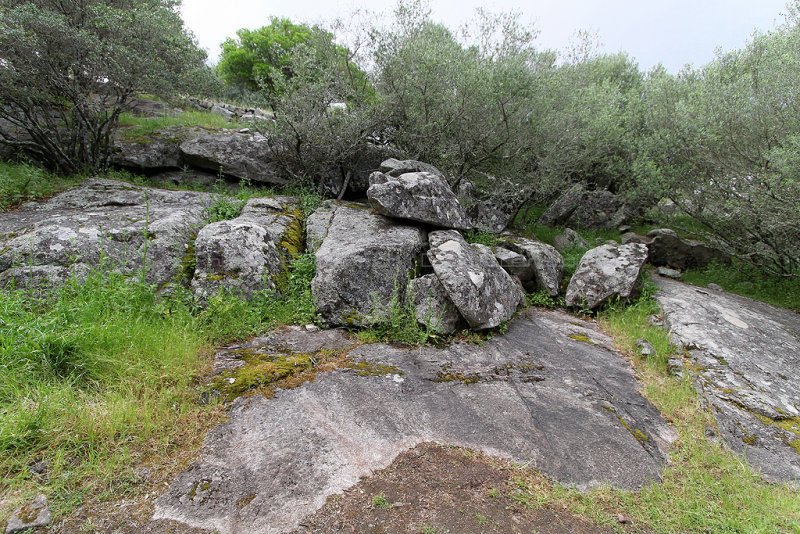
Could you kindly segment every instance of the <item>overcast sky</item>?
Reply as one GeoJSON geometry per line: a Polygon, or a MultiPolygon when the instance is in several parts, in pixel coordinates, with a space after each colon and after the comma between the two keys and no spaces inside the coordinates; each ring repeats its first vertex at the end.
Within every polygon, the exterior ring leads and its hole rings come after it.
{"type": "MultiPolygon", "coordinates": [[[[524,22],[533,22],[541,32],[538,41],[541,48],[565,49],[576,30],[583,29],[597,32],[606,52],[626,51],[636,59],[645,71],[660,62],[671,72],[677,72],[686,62],[698,67],[712,59],[716,46],[726,50],[741,48],[754,30],[768,31],[781,22],[786,0],[527,0],[430,0],[434,19],[454,29],[473,16],[475,7],[483,7],[494,12],[520,10],[524,22]]],[[[240,28],[257,28],[268,24],[270,16],[287,17],[296,22],[324,23],[338,17],[345,18],[357,8],[368,8],[372,11],[390,14],[395,4],[394,0],[232,0],[225,2],[207,0],[183,0],[182,12],[184,19],[212,60],[216,62],[220,43],[240,28]]]]}

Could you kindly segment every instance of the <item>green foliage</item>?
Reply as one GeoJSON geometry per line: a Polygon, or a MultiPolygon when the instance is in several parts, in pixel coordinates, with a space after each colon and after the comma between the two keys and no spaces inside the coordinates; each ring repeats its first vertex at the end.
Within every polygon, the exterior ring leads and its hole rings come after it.
{"type": "Polygon", "coordinates": [[[766,34],[756,34],[744,49],[718,54],[714,61],[697,70],[685,69],[676,78],[657,70],[650,74],[642,97],[645,125],[652,133],[642,140],[636,163],[637,180],[653,190],[655,196],[670,198],[702,227],[702,234],[716,245],[744,261],[775,274],[794,277],[800,273],[800,181],[796,162],[800,159],[800,103],[792,96],[800,81],[800,25],[790,19],[782,28],[766,34]]]}
{"type": "Polygon", "coordinates": [[[465,240],[469,243],[475,243],[484,245],[490,247],[496,247],[500,245],[501,241],[496,234],[484,231],[476,230],[468,230],[463,233],[465,240]]]}
{"type": "Polygon", "coordinates": [[[735,262],[731,265],[725,265],[714,263],[703,269],[685,271],[682,275],[682,281],[703,287],[711,283],[719,284],[727,291],[740,295],[797,311],[800,310],[800,287],[796,279],[767,274],[752,266],[741,262],[735,262]]]}
{"type": "Polygon", "coordinates": [[[415,307],[411,299],[406,297],[407,291],[402,291],[400,283],[396,281],[392,297],[387,307],[376,300],[373,306],[374,310],[370,318],[371,322],[366,328],[358,333],[360,339],[367,342],[377,342],[381,341],[402,343],[410,345],[421,345],[434,336],[428,327],[420,325],[417,321],[415,307]]]}
{"type": "Polygon", "coordinates": [[[381,509],[390,508],[391,504],[388,500],[383,492],[381,492],[373,496],[372,503],[373,508],[377,508],[381,509]]]}
{"type": "Polygon", "coordinates": [[[228,84],[243,86],[253,90],[263,89],[271,93],[275,93],[280,78],[292,76],[290,57],[292,51],[299,45],[307,43],[318,29],[301,24],[293,24],[289,19],[272,17],[270,25],[255,30],[241,29],[236,32],[237,38],[227,38],[221,45],[220,61],[217,68],[223,78],[228,84]]]}
{"type": "Polygon", "coordinates": [[[198,111],[185,111],[175,116],[151,117],[141,117],[128,112],[120,114],[119,126],[123,127],[119,132],[122,137],[128,140],[144,140],[153,133],[168,126],[180,125],[219,129],[220,128],[241,128],[249,125],[242,123],[231,122],[219,115],[213,113],[198,111]]]}
{"type": "Polygon", "coordinates": [[[59,178],[40,168],[27,164],[15,164],[0,162],[0,211],[5,211],[13,208],[23,202],[53,195],[68,187],[76,185],[81,181],[82,177],[59,178]]]}
{"type": "Polygon", "coordinates": [[[196,85],[206,72],[203,67],[205,56],[185,29],[174,0],[144,0],[137,2],[122,0],[90,0],[82,2],[52,2],[45,0],[1,0],[0,8],[0,44],[5,68],[0,69],[0,118],[4,120],[0,133],[0,141],[21,150],[55,170],[68,173],[107,169],[112,147],[112,138],[120,115],[136,92],[147,92],[162,95],[196,85]]]}

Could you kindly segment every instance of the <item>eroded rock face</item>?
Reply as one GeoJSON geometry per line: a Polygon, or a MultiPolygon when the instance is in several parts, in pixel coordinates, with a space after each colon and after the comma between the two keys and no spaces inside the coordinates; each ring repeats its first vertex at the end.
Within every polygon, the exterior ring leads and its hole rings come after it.
{"type": "Polygon", "coordinates": [[[302,252],[302,220],[297,199],[290,197],[263,197],[248,200],[239,217],[232,220],[211,223],[201,229],[195,241],[196,264],[192,287],[196,297],[203,303],[213,294],[223,289],[248,298],[260,290],[284,289],[289,262],[302,252]]]}
{"type": "Polygon", "coordinates": [[[391,217],[411,220],[447,228],[470,229],[465,211],[445,180],[431,173],[423,172],[406,173],[395,177],[378,172],[370,175],[370,186],[366,193],[372,207],[379,213],[391,217]]]}
{"type": "Polygon", "coordinates": [[[428,256],[435,273],[451,300],[471,327],[478,330],[492,328],[511,318],[516,311],[524,296],[509,274],[501,267],[490,250],[485,247],[469,245],[456,230],[430,232],[429,236],[430,248],[428,256]]]}
{"type": "Polygon", "coordinates": [[[535,282],[535,289],[545,290],[552,296],[558,296],[563,273],[564,259],[554,247],[541,242],[518,236],[505,240],[506,247],[523,255],[529,262],[533,271],[535,282]]]}
{"type": "Polygon", "coordinates": [[[613,228],[625,223],[633,216],[637,214],[637,210],[631,205],[626,204],[617,196],[606,190],[600,190],[588,191],[584,185],[579,183],[562,193],[540,217],[539,223],[548,226],[559,226],[563,225],[588,229],[596,229],[613,228]]]}
{"type": "Polygon", "coordinates": [[[587,251],[584,255],[568,286],[565,299],[567,306],[595,309],[614,296],[624,300],[634,295],[639,283],[639,277],[644,263],[647,259],[647,247],[641,244],[631,243],[619,246],[607,244],[587,251]]]}
{"type": "Polygon", "coordinates": [[[712,248],[699,241],[687,239],[681,239],[676,232],[670,229],[656,229],[649,232],[647,236],[649,240],[649,262],[656,266],[668,266],[683,270],[690,268],[702,268],[714,261],[721,263],[727,263],[731,260],[727,255],[720,251],[712,248]]]}
{"type": "Polygon", "coordinates": [[[691,362],[687,367],[692,371],[695,387],[708,402],[724,441],[733,451],[744,454],[750,464],[769,480],[797,485],[800,480],[800,347],[800,315],[791,311],[721,291],[708,290],[659,277],[654,282],[662,289],[655,295],[663,312],[665,328],[669,329],[676,344],[683,347],[691,362]]]}
{"type": "Polygon", "coordinates": [[[7,281],[16,273],[38,277],[43,281],[62,278],[73,272],[84,273],[103,264],[104,268],[130,274],[140,275],[144,267],[146,281],[160,287],[170,282],[179,274],[192,237],[205,222],[206,210],[215,198],[214,194],[180,191],[170,191],[136,186],[122,182],[95,178],[87,180],[80,186],[68,190],[44,202],[27,203],[14,212],[0,213],[0,271],[7,281]]]}
{"type": "Polygon", "coordinates": [[[434,332],[442,334],[449,334],[467,326],[455,305],[449,298],[445,289],[434,274],[429,274],[412,280],[409,284],[409,295],[414,305],[416,317],[418,323],[429,328],[434,332]]]}
{"type": "Polygon", "coordinates": [[[385,317],[393,296],[403,301],[407,282],[421,255],[426,241],[426,232],[419,227],[402,225],[383,216],[371,212],[366,206],[341,204],[331,204],[335,208],[324,240],[316,252],[316,274],[312,282],[312,291],[317,309],[325,322],[334,325],[363,325],[385,317]]]}
{"type": "Polygon", "coordinates": [[[638,393],[638,384],[629,365],[612,347],[611,340],[590,323],[575,324],[574,317],[561,312],[529,311],[509,326],[508,332],[481,345],[455,344],[447,348],[398,349],[383,345],[362,346],[348,353],[355,366],[322,374],[299,388],[280,391],[271,399],[258,396],[237,399],[230,408],[228,421],[208,433],[199,460],[178,476],[156,503],[155,518],[177,520],[194,527],[218,530],[222,534],[267,534],[291,531],[307,516],[323,506],[327,497],[353,487],[361,477],[388,466],[400,453],[426,440],[461,446],[528,463],[549,477],[583,490],[606,484],[634,490],[659,479],[674,432],[653,406],[638,393]]]}
{"type": "Polygon", "coordinates": [[[278,175],[272,152],[266,137],[256,133],[241,133],[233,131],[224,130],[220,132],[211,133],[181,142],[180,147],[183,158],[189,165],[258,183],[275,184],[283,184],[288,183],[286,179],[278,175]]]}
{"type": "Polygon", "coordinates": [[[529,260],[523,255],[504,247],[493,247],[492,251],[501,267],[513,277],[517,277],[523,285],[534,280],[534,272],[529,260]]]}
{"type": "Polygon", "coordinates": [[[173,168],[180,169],[184,163],[183,156],[180,147],[184,141],[208,134],[203,128],[177,125],[173,125],[158,130],[139,139],[124,139],[124,129],[122,130],[119,138],[114,142],[115,152],[112,156],[112,164],[137,171],[173,168]]]}
{"type": "Polygon", "coordinates": [[[315,253],[321,245],[328,233],[336,208],[338,204],[332,201],[327,201],[322,203],[308,218],[306,221],[305,235],[306,239],[306,249],[308,253],[315,253]]]}
{"type": "Polygon", "coordinates": [[[446,183],[446,178],[442,172],[434,166],[417,160],[400,160],[393,158],[389,158],[380,163],[380,172],[387,174],[394,177],[397,177],[403,174],[410,173],[424,172],[433,174],[446,183]]]}

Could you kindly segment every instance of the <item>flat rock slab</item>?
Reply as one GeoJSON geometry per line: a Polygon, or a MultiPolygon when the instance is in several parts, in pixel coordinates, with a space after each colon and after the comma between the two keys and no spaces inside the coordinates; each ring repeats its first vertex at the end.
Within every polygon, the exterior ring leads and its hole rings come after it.
{"type": "Polygon", "coordinates": [[[103,264],[105,268],[138,275],[145,265],[147,282],[161,286],[170,282],[179,274],[193,236],[206,221],[207,209],[218,196],[210,193],[165,190],[143,187],[112,180],[92,178],[45,201],[24,203],[17,211],[0,213],[0,286],[14,279],[17,283],[50,284],[68,279],[71,275],[82,276],[103,264]]]}
{"type": "Polygon", "coordinates": [[[676,344],[682,344],[692,361],[696,388],[712,408],[718,427],[725,442],[732,450],[744,454],[748,461],[769,480],[797,484],[800,479],[800,315],[791,311],[728,293],[709,290],[658,277],[655,281],[662,290],[656,295],[664,315],[664,326],[672,331],[676,344]]]}
{"type": "Polygon", "coordinates": [[[481,345],[455,344],[447,348],[402,349],[380,344],[361,346],[349,352],[354,367],[329,372],[298,388],[282,391],[270,399],[259,396],[237,399],[230,408],[229,420],[212,430],[206,438],[200,460],[177,477],[157,503],[154,520],[174,519],[193,527],[215,529],[222,533],[274,533],[292,531],[304,517],[324,506],[327,496],[342,492],[376,470],[386,468],[400,453],[427,441],[463,446],[497,456],[525,462],[560,482],[586,489],[606,484],[623,488],[637,488],[660,477],[674,433],[655,408],[637,392],[638,384],[628,363],[611,348],[611,340],[593,325],[561,312],[531,311],[514,321],[506,333],[481,345]]]}

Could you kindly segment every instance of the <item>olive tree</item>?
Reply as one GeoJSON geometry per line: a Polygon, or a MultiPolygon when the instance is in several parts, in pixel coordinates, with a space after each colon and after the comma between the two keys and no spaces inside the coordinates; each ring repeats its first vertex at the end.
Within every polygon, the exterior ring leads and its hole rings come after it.
{"type": "Polygon", "coordinates": [[[791,21],[778,30],[754,37],[743,49],[717,55],[716,59],[701,69],[686,69],[676,77],[656,72],[647,82],[643,95],[650,136],[643,139],[637,165],[640,182],[651,186],[655,193],[672,199],[701,226],[702,231],[719,246],[733,255],[776,274],[797,275],[800,267],[800,172],[800,102],[797,89],[800,85],[800,25],[791,21]]]}
{"type": "Polygon", "coordinates": [[[128,108],[132,96],[139,91],[163,95],[186,89],[202,78],[205,56],[184,26],[177,10],[179,2],[171,0],[0,0],[0,142],[25,153],[61,172],[75,172],[104,169],[108,166],[113,136],[120,114],[128,108]]]}

